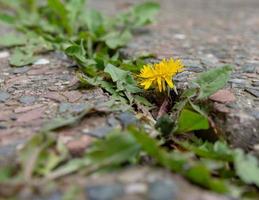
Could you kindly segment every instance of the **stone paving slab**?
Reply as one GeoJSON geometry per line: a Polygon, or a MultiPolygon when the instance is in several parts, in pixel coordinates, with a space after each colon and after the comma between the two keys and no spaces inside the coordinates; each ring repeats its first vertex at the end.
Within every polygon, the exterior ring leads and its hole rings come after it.
{"type": "Polygon", "coordinates": [[[69,61],[60,60],[55,54],[50,54],[44,58],[49,60],[50,64],[37,65],[27,66],[20,68],[13,68],[8,65],[8,57],[2,58],[0,67],[1,73],[0,106],[1,110],[0,125],[1,126],[0,133],[0,144],[5,145],[21,139],[26,138],[39,130],[44,123],[58,116],[64,116],[70,114],[76,114],[82,112],[87,104],[97,104],[108,100],[108,96],[104,94],[101,89],[81,90],[77,90],[78,84],[75,73],[75,69],[71,67],[69,61]]]}

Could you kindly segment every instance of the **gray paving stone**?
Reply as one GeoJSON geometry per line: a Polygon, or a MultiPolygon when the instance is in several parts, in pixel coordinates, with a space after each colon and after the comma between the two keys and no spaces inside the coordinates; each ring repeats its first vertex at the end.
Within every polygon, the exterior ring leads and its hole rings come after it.
{"type": "Polygon", "coordinates": [[[84,131],[83,129],[84,134],[99,138],[103,138],[104,137],[114,129],[114,127],[106,126],[102,126],[104,127],[99,127],[93,130],[88,131],[84,131]]]}
{"type": "Polygon", "coordinates": [[[26,72],[31,68],[27,66],[23,66],[25,67],[18,67],[13,69],[13,73],[16,74],[21,74],[26,72]]]}
{"type": "Polygon", "coordinates": [[[246,88],[245,90],[254,96],[258,98],[259,98],[259,88],[246,88]]]}
{"type": "Polygon", "coordinates": [[[0,102],[4,103],[6,101],[10,98],[10,94],[9,93],[4,91],[0,91],[0,102]]]}
{"type": "Polygon", "coordinates": [[[151,200],[176,200],[177,185],[171,180],[162,180],[154,182],[149,185],[148,199],[151,200]]]}
{"type": "Polygon", "coordinates": [[[118,118],[121,123],[123,127],[126,127],[130,125],[137,125],[138,123],[136,118],[134,114],[129,112],[122,112],[124,113],[120,113],[118,116],[118,118]]]}
{"type": "Polygon", "coordinates": [[[233,87],[242,88],[244,88],[248,85],[248,81],[244,79],[235,78],[230,80],[229,79],[229,83],[231,83],[233,87]]]}
{"type": "Polygon", "coordinates": [[[86,104],[84,103],[75,104],[71,103],[66,103],[64,102],[60,104],[59,107],[59,112],[61,113],[70,112],[79,113],[85,110],[86,106],[86,104]]]}
{"type": "Polygon", "coordinates": [[[36,101],[36,97],[34,96],[23,96],[21,97],[20,97],[19,101],[23,104],[28,105],[32,104],[36,101]]]}
{"type": "Polygon", "coordinates": [[[249,63],[245,63],[247,64],[244,64],[242,68],[242,72],[247,73],[255,73],[256,72],[256,68],[255,65],[249,63]]]}
{"type": "Polygon", "coordinates": [[[252,84],[253,86],[258,87],[259,87],[259,80],[257,81],[253,81],[252,84]]]}
{"type": "Polygon", "coordinates": [[[86,188],[86,195],[89,199],[90,200],[113,200],[118,199],[124,194],[124,190],[122,186],[123,185],[115,184],[112,184],[108,185],[101,185],[93,186],[86,188]]]}

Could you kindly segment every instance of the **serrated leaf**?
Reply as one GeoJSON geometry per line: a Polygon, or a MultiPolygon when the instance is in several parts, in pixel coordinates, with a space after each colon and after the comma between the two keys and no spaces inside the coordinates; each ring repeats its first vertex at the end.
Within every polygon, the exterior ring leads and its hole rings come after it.
{"type": "Polygon", "coordinates": [[[77,32],[80,25],[79,23],[81,22],[80,19],[81,16],[84,12],[86,0],[69,0],[65,5],[66,9],[68,12],[68,16],[70,27],[73,27],[73,32],[77,32]]]}
{"type": "Polygon", "coordinates": [[[87,63],[86,54],[86,52],[81,42],[81,45],[74,44],[70,46],[65,49],[65,53],[69,56],[75,59],[81,63],[81,64],[84,63],[84,64],[87,63]]]}
{"type": "Polygon", "coordinates": [[[246,183],[249,184],[255,184],[258,188],[259,186],[259,163],[257,159],[257,158],[252,155],[248,154],[247,155],[240,149],[236,149],[235,152],[234,162],[235,170],[237,174],[240,178],[242,180],[246,183]]]}
{"type": "Polygon", "coordinates": [[[105,72],[109,74],[114,82],[121,80],[127,79],[126,78],[129,74],[129,72],[118,68],[111,64],[109,64],[105,67],[104,72],[105,72]]]}
{"type": "Polygon", "coordinates": [[[119,68],[111,64],[109,64],[105,67],[104,72],[108,73],[111,77],[114,83],[115,81],[117,86],[117,91],[125,91],[125,90],[131,93],[136,93],[141,91],[137,86],[136,82],[135,81],[131,75],[129,71],[126,71],[119,68]]]}
{"type": "Polygon", "coordinates": [[[71,35],[73,33],[73,29],[69,23],[69,16],[68,18],[69,13],[66,8],[64,3],[60,0],[48,0],[48,5],[56,15],[59,19],[56,22],[63,27],[66,32],[71,35]]]}
{"type": "Polygon", "coordinates": [[[49,173],[61,162],[65,160],[68,154],[67,150],[63,144],[57,142],[56,134],[48,133],[38,133],[31,138],[20,151],[19,156],[20,161],[23,172],[23,177],[27,180],[31,179],[35,175],[41,175],[45,176],[49,173]]]}
{"type": "Polygon", "coordinates": [[[142,26],[151,23],[153,21],[155,16],[158,12],[160,8],[160,5],[158,3],[154,2],[146,2],[141,4],[140,4],[133,7],[133,15],[135,16],[136,20],[135,25],[138,26],[142,26]]]}
{"type": "Polygon", "coordinates": [[[0,47],[12,47],[17,46],[24,45],[28,42],[27,41],[26,37],[22,35],[13,34],[10,34],[2,36],[0,38],[0,47]]]}
{"type": "Polygon", "coordinates": [[[183,142],[175,141],[177,144],[203,158],[209,158],[214,160],[218,160],[225,161],[233,162],[233,152],[225,143],[218,141],[213,145],[212,143],[206,142],[202,142],[202,144],[197,144],[195,145],[188,142],[187,141],[183,142]]]}
{"type": "Polygon", "coordinates": [[[224,181],[217,179],[212,178],[209,170],[205,165],[199,164],[198,165],[191,167],[186,173],[186,177],[193,182],[200,185],[208,188],[219,193],[224,193],[228,192],[228,188],[226,183],[224,181]]]}
{"type": "Polygon", "coordinates": [[[163,166],[175,172],[179,172],[183,169],[182,168],[186,162],[186,160],[184,156],[178,157],[178,155],[169,153],[162,148],[160,148],[156,140],[147,135],[147,133],[140,131],[133,127],[129,127],[129,131],[132,136],[134,137],[138,144],[140,144],[143,150],[147,153],[159,163],[163,166]]]}
{"type": "Polygon", "coordinates": [[[212,178],[210,170],[206,166],[201,164],[197,164],[193,166],[188,161],[188,157],[182,153],[174,152],[170,153],[165,150],[158,145],[157,141],[146,134],[146,133],[139,131],[132,127],[130,127],[130,134],[133,135],[136,140],[141,146],[143,150],[147,153],[159,163],[165,167],[173,171],[173,172],[177,172],[183,175],[190,180],[195,183],[218,192],[223,193],[227,192],[228,188],[225,182],[219,179],[212,178]]]}
{"type": "Polygon", "coordinates": [[[197,98],[198,99],[204,99],[208,97],[216,92],[220,89],[224,87],[228,81],[230,77],[232,69],[232,67],[227,65],[227,66],[220,67],[208,70],[208,71],[201,73],[197,79],[194,82],[198,84],[199,86],[199,94],[197,98]]]}
{"type": "Polygon", "coordinates": [[[104,139],[106,140],[100,140],[96,141],[86,155],[88,159],[90,159],[93,164],[102,165],[113,164],[111,165],[122,163],[129,160],[137,154],[140,150],[140,145],[136,142],[134,138],[126,132],[120,133],[115,133],[117,132],[110,134],[104,139]]]}
{"type": "Polygon", "coordinates": [[[10,63],[10,65],[18,67],[27,65],[31,64],[35,61],[37,60],[37,56],[36,58],[31,51],[30,53],[28,52],[23,52],[22,50],[18,49],[16,49],[11,56],[9,61],[10,63]]]}
{"type": "Polygon", "coordinates": [[[15,17],[14,16],[3,13],[0,13],[0,21],[4,22],[5,23],[13,25],[15,22],[15,17]]]}
{"type": "Polygon", "coordinates": [[[134,158],[140,151],[140,146],[131,135],[126,132],[120,133],[116,131],[110,133],[107,137],[102,140],[97,140],[93,142],[91,146],[82,158],[78,159],[74,159],[70,161],[66,164],[60,167],[47,176],[50,179],[52,179],[69,174],[83,168],[85,170],[91,172],[91,170],[96,170],[101,169],[105,167],[119,165],[129,161],[134,158]]]}
{"type": "Polygon", "coordinates": [[[120,47],[124,46],[131,40],[132,36],[130,32],[126,30],[127,31],[122,32],[122,33],[118,31],[109,33],[101,39],[104,40],[107,46],[112,49],[116,49],[120,47]]]}
{"type": "Polygon", "coordinates": [[[209,123],[207,117],[206,117],[203,115],[192,110],[191,110],[184,108],[181,112],[178,121],[178,126],[176,132],[179,133],[184,133],[196,130],[204,130],[209,128],[209,123]]]}
{"type": "Polygon", "coordinates": [[[99,32],[104,30],[101,29],[105,28],[103,26],[103,19],[104,21],[102,14],[99,12],[95,10],[91,9],[92,10],[87,10],[87,11],[84,16],[85,20],[87,24],[87,26],[90,32],[96,36],[98,36],[99,32]]]}
{"type": "Polygon", "coordinates": [[[142,104],[150,108],[153,107],[153,104],[146,99],[145,97],[137,95],[135,95],[134,98],[134,100],[141,104],[142,104]]]}
{"type": "Polygon", "coordinates": [[[156,124],[155,127],[161,131],[161,132],[164,136],[168,136],[172,131],[174,127],[175,124],[174,123],[172,119],[172,117],[171,119],[168,115],[164,115],[158,119],[156,124]]]}

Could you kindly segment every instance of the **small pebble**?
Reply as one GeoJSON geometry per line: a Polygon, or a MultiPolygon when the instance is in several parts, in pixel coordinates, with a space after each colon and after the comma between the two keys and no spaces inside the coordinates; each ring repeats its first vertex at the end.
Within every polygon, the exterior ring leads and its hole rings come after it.
{"type": "Polygon", "coordinates": [[[138,124],[137,123],[137,120],[135,116],[133,116],[135,115],[129,112],[125,112],[121,113],[118,117],[118,118],[121,123],[123,127],[127,127],[127,126],[135,124],[134,125],[138,124]]]}
{"type": "Polygon", "coordinates": [[[40,59],[39,59],[32,64],[37,65],[45,65],[50,63],[50,61],[46,59],[42,58],[40,59]]]}
{"type": "Polygon", "coordinates": [[[256,70],[256,68],[253,64],[247,63],[245,64],[244,64],[242,68],[242,72],[247,73],[254,73],[256,70]]]}
{"type": "Polygon", "coordinates": [[[36,99],[34,96],[22,96],[19,100],[20,102],[26,105],[29,105],[34,103],[36,99]]]}
{"type": "Polygon", "coordinates": [[[6,99],[7,101],[10,97],[10,94],[4,91],[0,91],[0,102],[4,102],[2,103],[6,102],[6,99]]]}
{"type": "Polygon", "coordinates": [[[186,35],[182,34],[175,34],[172,36],[176,39],[182,40],[186,39],[186,35]]]}
{"type": "Polygon", "coordinates": [[[253,86],[258,87],[259,87],[259,81],[253,81],[252,84],[253,86]]]}
{"type": "Polygon", "coordinates": [[[133,183],[128,185],[125,187],[125,190],[128,195],[129,194],[138,194],[145,193],[147,190],[148,189],[146,184],[140,183],[133,183]]]}
{"type": "Polygon", "coordinates": [[[16,74],[21,74],[26,72],[30,69],[29,68],[28,66],[23,66],[25,67],[20,67],[14,68],[13,73],[16,74]]]}
{"type": "Polygon", "coordinates": [[[5,51],[1,52],[0,53],[0,59],[9,57],[10,56],[9,52],[5,51]]]}
{"type": "Polygon", "coordinates": [[[239,79],[235,78],[235,79],[228,80],[230,81],[228,82],[232,84],[232,87],[241,88],[243,88],[248,85],[248,82],[247,81],[243,79],[239,79]]]}
{"type": "Polygon", "coordinates": [[[207,66],[215,66],[213,65],[218,64],[219,61],[217,57],[212,54],[209,54],[205,55],[205,56],[201,58],[202,63],[207,66]]]}
{"type": "Polygon", "coordinates": [[[98,138],[102,138],[104,137],[114,129],[113,127],[107,126],[102,126],[104,127],[100,127],[93,130],[84,129],[82,132],[87,135],[98,138]]]}
{"type": "Polygon", "coordinates": [[[93,186],[86,188],[86,195],[88,198],[86,199],[93,200],[110,200],[121,199],[118,197],[122,197],[124,193],[122,185],[116,184],[110,184],[106,186],[106,185],[93,186]]]}
{"type": "Polygon", "coordinates": [[[254,116],[258,121],[259,119],[259,111],[252,111],[251,115],[254,116]]]}
{"type": "Polygon", "coordinates": [[[156,181],[150,184],[149,187],[149,200],[172,200],[176,199],[176,194],[177,190],[176,185],[173,181],[169,180],[163,180],[159,181],[156,181]]]}

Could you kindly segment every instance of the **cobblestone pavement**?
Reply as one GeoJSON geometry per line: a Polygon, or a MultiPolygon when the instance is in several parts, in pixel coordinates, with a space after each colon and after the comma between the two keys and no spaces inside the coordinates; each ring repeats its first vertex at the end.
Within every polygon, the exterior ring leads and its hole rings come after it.
{"type": "MultiPolygon", "coordinates": [[[[259,0],[253,0],[169,0],[160,0],[162,10],[157,18],[157,23],[146,28],[138,31],[128,47],[122,50],[125,56],[133,56],[145,52],[155,53],[160,58],[176,57],[182,59],[187,70],[175,79],[180,87],[185,86],[186,81],[204,70],[226,64],[234,65],[235,69],[227,88],[212,96],[211,101],[215,111],[215,118],[217,129],[227,135],[231,144],[258,153],[259,137],[259,43],[259,0]]],[[[44,123],[58,116],[63,116],[69,114],[73,115],[83,110],[87,104],[98,105],[105,102],[110,98],[99,89],[78,90],[78,80],[74,77],[75,71],[70,62],[63,54],[55,53],[45,55],[33,65],[20,68],[11,68],[8,64],[9,50],[0,50],[0,165],[5,164],[7,158],[15,159],[13,153],[26,139],[42,127],[44,123]]],[[[143,180],[127,183],[119,180],[121,173],[94,178],[86,190],[89,199],[103,199],[102,194],[110,195],[117,194],[109,199],[124,199],[194,199],[197,195],[197,199],[225,199],[192,186],[177,176],[168,176],[168,181],[157,177],[148,182],[143,174],[157,174],[161,172],[154,169],[144,169],[147,171],[140,174],[143,180]],[[190,195],[182,190],[178,193],[174,193],[174,188],[182,188],[184,184],[187,188],[190,195]],[[158,192],[154,195],[149,195],[153,190],[158,192]],[[156,194],[166,195],[156,197],[156,194]],[[161,188],[161,184],[166,186],[161,188]]],[[[117,123],[108,120],[107,115],[95,115],[86,118],[79,128],[73,128],[61,130],[60,134],[71,150],[85,149],[93,137],[99,137],[117,123]]],[[[139,1],[127,0],[91,0],[91,5],[110,14],[122,10],[139,1]]],[[[0,28],[0,34],[6,33],[8,29],[0,28]]],[[[125,175],[131,170],[124,170],[125,175]]]]}

